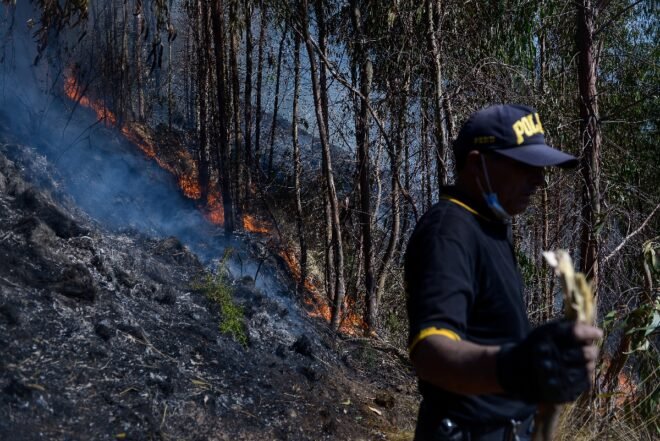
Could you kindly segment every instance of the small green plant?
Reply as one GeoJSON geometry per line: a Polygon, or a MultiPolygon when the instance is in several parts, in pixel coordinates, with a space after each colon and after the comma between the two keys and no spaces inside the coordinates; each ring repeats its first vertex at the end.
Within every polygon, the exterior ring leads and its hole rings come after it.
{"type": "Polygon", "coordinates": [[[248,343],[247,333],[245,325],[243,308],[234,301],[233,296],[233,289],[227,276],[224,266],[228,253],[225,253],[225,256],[215,273],[209,271],[195,284],[194,288],[202,292],[211,301],[219,306],[221,317],[219,328],[222,333],[226,335],[230,335],[234,340],[245,347],[248,343]]]}

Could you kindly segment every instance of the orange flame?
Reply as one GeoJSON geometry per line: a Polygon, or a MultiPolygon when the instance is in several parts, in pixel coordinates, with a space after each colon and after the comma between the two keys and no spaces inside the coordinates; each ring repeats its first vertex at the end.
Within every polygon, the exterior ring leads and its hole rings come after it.
{"type": "Polygon", "coordinates": [[[618,407],[623,407],[626,401],[630,399],[635,393],[637,389],[635,384],[628,375],[624,372],[619,372],[617,380],[618,384],[617,388],[619,392],[615,398],[615,402],[618,407]]]}
{"type": "MultiPolygon", "coordinates": [[[[156,148],[152,140],[135,128],[127,124],[120,127],[121,132],[125,137],[129,141],[140,148],[146,156],[156,161],[160,167],[176,176],[180,187],[186,197],[197,200],[201,197],[201,190],[198,183],[196,168],[188,175],[181,174],[157,155],[156,148]]],[[[115,114],[106,107],[102,101],[94,101],[85,96],[81,87],[73,75],[69,74],[65,79],[64,88],[65,94],[72,100],[77,102],[84,107],[92,109],[95,113],[99,121],[104,121],[110,126],[119,126],[118,120],[115,114]]],[[[183,160],[187,163],[194,164],[195,162],[187,151],[178,153],[184,156],[183,160]]]]}
{"type": "Polygon", "coordinates": [[[116,116],[101,103],[95,102],[84,96],[81,88],[73,76],[68,76],[65,80],[64,89],[67,96],[71,99],[79,103],[83,106],[92,109],[96,114],[99,121],[106,121],[108,125],[116,126],[117,121],[116,116]]]}
{"type": "Polygon", "coordinates": [[[191,199],[195,199],[196,200],[201,198],[201,189],[196,177],[188,175],[189,176],[183,175],[179,177],[179,186],[183,191],[185,196],[191,199]]]}
{"type": "Polygon", "coordinates": [[[243,215],[243,225],[245,230],[249,232],[263,234],[270,233],[271,229],[269,225],[264,221],[262,221],[251,215],[243,215]]]}
{"type": "Polygon", "coordinates": [[[209,193],[207,203],[207,211],[206,216],[209,221],[215,224],[220,225],[224,224],[224,209],[223,204],[222,197],[220,193],[215,190],[209,193]]]}
{"type": "MultiPolygon", "coordinates": [[[[309,295],[302,301],[313,309],[309,312],[309,316],[321,318],[330,323],[332,314],[330,306],[317,287],[308,279],[305,279],[304,285],[309,295]]],[[[360,334],[366,329],[366,325],[364,321],[359,315],[355,313],[355,301],[346,295],[343,306],[344,314],[341,319],[339,330],[343,334],[354,336],[360,334]]],[[[300,265],[295,255],[291,250],[283,249],[279,254],[282,258],[297,281],[300,281],[301,275],[300,265]]]]}

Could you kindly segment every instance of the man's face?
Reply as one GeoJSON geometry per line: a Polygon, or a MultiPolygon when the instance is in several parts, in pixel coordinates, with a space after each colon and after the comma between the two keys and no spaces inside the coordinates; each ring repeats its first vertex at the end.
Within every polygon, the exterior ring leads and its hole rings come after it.
{"type": "MultiPolygon", "coordinates": [[[[496,193],[503,208],[511,215],[515,215],[523,212],[528,207],[531,197],[544,182],[544,169],[541,167],[530,166],[495,153],[491,154],[484,154],[485,166],[487,170],[492,191],[496,193]]],[[[482,186],[487,190],[486,185],[485,178],[481,177],[482,186]]]]}

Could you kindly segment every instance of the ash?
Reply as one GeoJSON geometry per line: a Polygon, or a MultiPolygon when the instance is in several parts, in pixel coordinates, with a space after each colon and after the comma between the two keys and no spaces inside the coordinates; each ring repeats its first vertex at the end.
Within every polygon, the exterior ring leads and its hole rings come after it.
{"type": "Polygon", "coordinates": [[[210,234],[205,245],[186,244],[174,236],[163,237],[130,227],[109,229],[82,211],[69,195],[56,168],[34,149],[5,138],[0,144],[0,440],[107,440],[124,439],[256,440],[387,439],[395,435],[402,439],[413,430],[416,397],[411,372],[388,348],[380,348],[362,339],[335,338],[322,323],[309,319],[292,294],[292,285],[275,256],[265,254],[257,242],[245,236],[230,245],[238,250],[229,263],[236,299],[244,308],[249,343],[246,348],[219,332],[217,307],[192,288],[217,250],[210,234]],[[261,265],[256,284],[253,278],[261,265]]]}

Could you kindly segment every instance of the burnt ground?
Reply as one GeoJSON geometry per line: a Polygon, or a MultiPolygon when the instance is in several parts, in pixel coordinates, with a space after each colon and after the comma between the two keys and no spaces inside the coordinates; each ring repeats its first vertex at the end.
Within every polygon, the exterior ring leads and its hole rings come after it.
{"type": "MultiPolygon", "coordinates": [[[[233,282],[236,300],[244,307],[248,341],[245,347],[219,331],[220,309],[195,288],[205,266],[175,237],[156,239],[130,230],[107,230],[80,210],[65,193],[48,161],[27,146],[7,142],[0,144],[0,440],[117,440],[354,440],[411,440],[418,397],[410,368],[392,348],[366,340],[333,336],[322,322],[308,317],[297,299],[285,289],[276,295],[259,288],[249,276],[233,282]]],[[[270,271],[279,281],[287,278],[273,255],[265,261],[263,272],[270,271]]]]}

